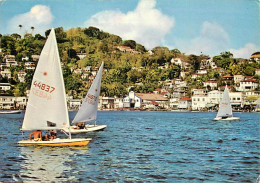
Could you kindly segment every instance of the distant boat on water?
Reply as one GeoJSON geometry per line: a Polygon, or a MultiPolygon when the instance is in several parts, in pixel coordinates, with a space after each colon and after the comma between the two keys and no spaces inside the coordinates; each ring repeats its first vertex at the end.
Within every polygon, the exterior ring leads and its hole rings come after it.
{"type": "Polygon", "coordinates": [[[214,118],[215,121],[222,120],[227,120],[225,121],[234,120],[238,120],[241,118],[237,117],[234,117],[233,114],[231,105],[229,96],[229,92],[227,86],[226,86],[224,91],[222,99],[219,105],[219,108],[216,118],[214,118]]]}
{"type": "Polygon", "coordinates": [[[21,110],[0,110],[0,114],[18,114],[22,112],[21,110]]]}

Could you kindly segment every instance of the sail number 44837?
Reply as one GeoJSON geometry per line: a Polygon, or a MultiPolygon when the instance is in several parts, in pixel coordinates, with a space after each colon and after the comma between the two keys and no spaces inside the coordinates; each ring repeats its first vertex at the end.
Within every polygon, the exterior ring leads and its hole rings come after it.
{"type": "Polygon", "coordinates": [[[38,88],[46,92],[52,93],[55,89],[55,87],[50,86],[46,84],[40,82],[34,81],[33,85],[37,88],[38,88]]]}

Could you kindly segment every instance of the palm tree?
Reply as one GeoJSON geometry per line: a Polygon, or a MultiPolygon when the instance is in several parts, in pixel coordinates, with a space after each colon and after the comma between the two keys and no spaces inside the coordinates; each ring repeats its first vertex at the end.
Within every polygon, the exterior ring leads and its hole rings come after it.
{"type": "Polygon", "coordinates": [[[35,28],[33,26],[31,27],[32,31],[32,35],[35,28]]]}
{"type": "Polygon", "coordinates": [[[19,27],[21,36],[22,36],[21,31],[21,30],[23,26],[20,24],[17,26],[19,27]]]}

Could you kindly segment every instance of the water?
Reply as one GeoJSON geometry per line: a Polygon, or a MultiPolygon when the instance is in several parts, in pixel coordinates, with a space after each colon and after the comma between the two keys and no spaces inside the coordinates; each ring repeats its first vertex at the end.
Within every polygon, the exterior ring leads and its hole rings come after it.
{"type": "MultiPolygon", "coordinates": [[[[260,164],[259,139],[259,113],[234,113],[242,120],[230,122],[221,122],[211,121],[217,113],[201,113],[193,112],[189,113],[165,112],[107,112],[103,111],[98,113],[100,123],[109,125],[104,131],[88,134],[74,136],[89,137],[94,138],[87,147],[70,148],[66,147],[61,148],[18,146],[17,141],[23,139],[19,130],[23,118],[23,114],[0,115],[0,139],[1,143],[0,150],[0,182],[13,182],[17,181],[32,182],[126,182],[256,182],[258,177],[260,164]]],[[[75,113],[70,113],[70,117],[74,117],[75,113]]]]}

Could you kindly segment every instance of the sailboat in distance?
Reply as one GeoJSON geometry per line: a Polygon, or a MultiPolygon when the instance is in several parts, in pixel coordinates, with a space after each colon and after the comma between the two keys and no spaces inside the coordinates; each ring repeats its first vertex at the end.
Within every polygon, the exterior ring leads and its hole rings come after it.
{"type": "Polygon", "coordinates": [[[97,117],[98,103],[100,92],[102,73],[104,64],[103,61],[94,80],[84,100],[83,101],[81,106],[79,110],[74,118],[72,122],[73,126],[72,125],[70,129],[64,129],[65,132],[71,131],[69,132],[73,133],[83,133],[88,132],[97,131],[105,129],[108,125],[96,125],[97,117]],[[94,124],[85,124],[85,123],[93,121],[94,121],[94,124]]]}
{"type": "Polygon", "coordinates": [[[228,120],[226,121],[233,120],[238,120],[241,118],[237,117],[233,117],[233,114],[231,105],[229,96],[229,92],[226,84],[222,99],[219,105],[219,108],[216,118],[214,118],[215,121],[220,120],[228,120]]]}
{"type": "MultiPolygon", "coordinates": [[[[54,29],[52,29],[45,44],[40,56],[37,67],[34,74],[31,86],[30,93],[25,114],[21,130],[25,131],[46,130],[58,130],[70,127],[67,107],[65,90],[63,77],[60,63],[60,59],[57,45],[55,33],[54,29]]],[[[19,141],[18,144],[23,145],[55,146],[84,146],[88,144],[91,140],[91,138],[85,139],[81,138],[77,139],[71,139],[71,133],[68,134],[69,138],[67,139],[61,139],[57,138],[52,140],[47,141],[23,140],[19,141]]]]}

